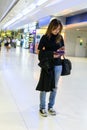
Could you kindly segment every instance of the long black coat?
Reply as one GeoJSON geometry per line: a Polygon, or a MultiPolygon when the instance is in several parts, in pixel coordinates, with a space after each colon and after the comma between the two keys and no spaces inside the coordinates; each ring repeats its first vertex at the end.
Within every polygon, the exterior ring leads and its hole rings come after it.
{"type": "Polygon", "coordinates": [[[44,91],[48,92],[53,90],[54,87],[55,89],[55,84],[54,69],[54,65],[53,52],[49,51],[40,51],[39,56],[40,63],[38,65],[41,67],[41,71],[39,81],[37,85],[36,90],[43,91],[44,91]]]}

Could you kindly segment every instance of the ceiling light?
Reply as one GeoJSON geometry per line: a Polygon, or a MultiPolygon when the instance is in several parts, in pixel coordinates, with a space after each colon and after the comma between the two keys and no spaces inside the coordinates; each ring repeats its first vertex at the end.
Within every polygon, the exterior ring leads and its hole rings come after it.
{"type": "Polygon", "coordinates": [[[45,7],[48,7],[58,3],[64,0],[56,0],[46,5],[45,7]]]}
{"type": "Polygon", "coordinates": [[[49,0],[39,0],[37,3],[38,7],[39,6],[48,1],[49,0]]]}
{"type": "Polygon", "coordinates": [[[35,9],[36,5],[35,4],[31,4],[27,9],[23,10],[22,14],[25,15],[30,12],[34,9],[35,9]]]}
{"type": "Polygon", "coordinates": [[[9,22],[4,25],[4,29],[5,28],[19,19],[34,9],[35,9],[36,5],[35,7],[35,4],[31,4],[28,9],[22,10],[24,11],[20,14],[19,14],[9,22]]]}
{"type": "Polygon", "coordinates": [[[78,31],[81,30],[77,28],[76,30],[78,31]]]}
{"type": "Polygon", "coordinates": [[[14,18],[9,22],[8,22],[4,25],[4,29],[8,26],[13,23],[17,20],[21,18],[23,15],[22,14],[18,14],[20,15],[16,15],[18,16],[14,18]]]}
{"type": "Polygon", "coordinates": [[[39,10],[41,9],[39,9],[35,11],[30,14],[29,16],[31,16],[41,11],[39,10]]]}

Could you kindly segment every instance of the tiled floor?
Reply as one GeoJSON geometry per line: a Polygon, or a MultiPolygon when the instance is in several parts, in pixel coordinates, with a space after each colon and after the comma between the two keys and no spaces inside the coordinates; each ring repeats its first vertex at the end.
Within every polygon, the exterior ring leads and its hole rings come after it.
{"type": "MultiPolygon", "coordinates": [[[[58,91],[57,95],[56,100],[55,108],[57,112],[57,115],[55,116],[41,117],[38,112],[39,108],[39,92],[35,90],[39,77],[40,69],[37,64],[38,64],[37,54],[31,54],[25,49],[21,50],[19,47],[15,49],[12,49],[8,52],[6,52],[5,48],[2,48],[2,50],[0,53],[0,130],[87,130],[87,58],[77,58],[69,57],[71,60],[73,65],[72,74],[69,76],[61,77],[60,79],[58,91]]],[[[47,95],[47,102],[48,100],[49,92],[47,95]]]]}

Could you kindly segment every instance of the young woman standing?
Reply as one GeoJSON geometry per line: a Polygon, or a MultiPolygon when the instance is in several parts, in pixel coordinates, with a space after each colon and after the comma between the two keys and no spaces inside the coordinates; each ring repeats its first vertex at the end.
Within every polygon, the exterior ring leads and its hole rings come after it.
{"type": "MultiPolygon", "coordinates": [[[[43,35],[39,43],[38,50],[38,54],[39,58],[40,52],[46,52],[42,54],[44,55],[45,53],[45,56],[44,57],[49,60],[49,59],[53,59],[54,65],[53,70],[54,68],[54,75],[55,83],[53,88],[53,86],[49,88],[45,88],[49,86],[47,85],[44,86],[44,82],[46,82],[47,78],[44,78],[44,81],[41,77],[40,79],[38,84],[36,88],[36,90],[40,91],[40,109],[39,111],[42,116],[47,117],[48,113],[47,115],[46,106],[46,95],[49,90],[50,93],[48,105],[48,112],[52,115],[56,115],[56,111],[53,108],[53,107],[55,103],[55,99],[57,91],[59,78],[61,74],[62,69],[61,56],[64,55],[64,49],[65,51],[63,36],[62,38],[61,32],[63,28],[63,27],[60,20],[54,19],[49,23],[49,24],[45,35],[43,35]],[[42,80],[41,82],[40,81],[41,80],[42,80]],[[42,85],[41,83],[42,82],[42,85]]],[[[43,72],[42,70],[41,73],[40,78],[43,72]]],[[[52,80],[47,81],[50,82],[52,81],[52,80]]],[[[38,59],[41,60],[41,58],[38,59]]],[[[48,83],[51,84],[53,83],[48,83]]],[[[42,69],[43,71],[43,68],[42,69]]],[[[49,76],[50,78],[50,75],[49,76]]]]}

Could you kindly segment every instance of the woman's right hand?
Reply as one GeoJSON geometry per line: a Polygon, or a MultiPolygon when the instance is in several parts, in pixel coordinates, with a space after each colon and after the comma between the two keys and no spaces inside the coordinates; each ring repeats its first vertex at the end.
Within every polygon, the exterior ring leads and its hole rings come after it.
{"type": "Polygon", "coordinates": [[[55,58],[59,58],[61,56],[58,54],[54,54],[53,57],[55,58]]]}

